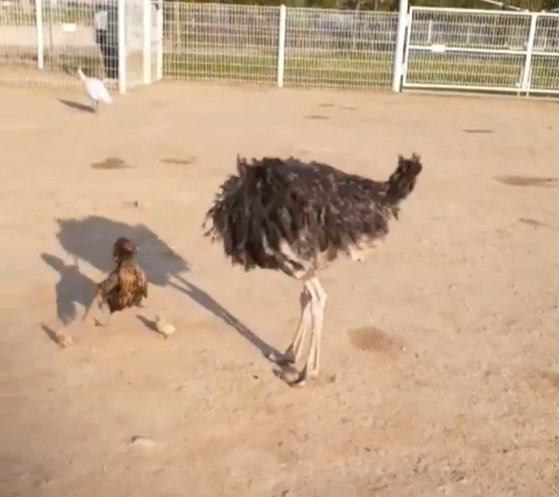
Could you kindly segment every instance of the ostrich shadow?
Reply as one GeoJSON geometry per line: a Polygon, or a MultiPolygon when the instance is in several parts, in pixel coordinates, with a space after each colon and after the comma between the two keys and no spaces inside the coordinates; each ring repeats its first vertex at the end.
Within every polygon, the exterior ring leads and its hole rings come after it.
{"type": "Polygon", "coordinates": [[[242,322],[215,300],[212,296],[190,281],[177,274],[176,279],[178,283],[174,281],[169,284],[171,286],[187,295],[193,300],[233,328],[244,338],[258,349],[267,360],[273,355],[278,356],[280,352],[264,341],[242,322]]]}
{"type": "MultiPolygon", "coordinates": [[[[57,237],[62,248],[73,257],[84,260],[102,272],[107,273],[113,269],[113,261],[111,257],[112,245],[118,237],[125,236],[134,242],[138,248],[137,261],[145,273],[149,283],[161,287],[170,286],[186,294],[199,305],[226,323],[267,357],[273,352],[278,352],[262,340],[242,322],[218,302],[208,293],[180,274],[190,271],[190,265],[155,233],[143,224],[131,225],[99,216],[93,215],[78,219],[74,218],[57,220],[59,228],[57,237]]],[[[145,326],[150,327],[145,320],[141,319],[145,326]]]]}

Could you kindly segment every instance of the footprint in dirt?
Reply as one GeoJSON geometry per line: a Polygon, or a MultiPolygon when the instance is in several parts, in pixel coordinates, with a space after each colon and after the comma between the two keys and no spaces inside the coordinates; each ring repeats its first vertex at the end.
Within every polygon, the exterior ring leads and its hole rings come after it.
{"type": "Polygon", "coordinates": [[[117,157],[110,157],[102,161],[93,163],[90,165],[93,169],[104,170],[129,169],[135,167],[128,164],[123,160],[117,157]]]}
{"type": "Polygon", "coordinates": [[[183,159],[177,158],[162,158],[161,160],[164,164],[175,165],[188,165],[193,164],[196,160],[196,158],[191,156],[183,159]]]}

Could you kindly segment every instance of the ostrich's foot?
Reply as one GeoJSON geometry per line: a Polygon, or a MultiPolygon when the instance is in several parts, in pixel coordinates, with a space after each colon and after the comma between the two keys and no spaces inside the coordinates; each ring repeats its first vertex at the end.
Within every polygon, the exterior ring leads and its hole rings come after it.
{"type": "Polygon", "coordinates": [[[268,353],[268,359],[272,362],[280,366],[287,366],[295,363],[297,359],[294,352],[292,347],[289,347],[283,354],[274,352],[268,353]]]}
{"type": "Polygon", "coordinates": [[[288,371],[283,371],[280,376],[282,380],[286,382],[289,386],[296,387],[302,387],[306,385],[308,381],[314,379],[318,378],[318,370],[309,371],[305,367],[301,372],[292,370],[288,371]]]}

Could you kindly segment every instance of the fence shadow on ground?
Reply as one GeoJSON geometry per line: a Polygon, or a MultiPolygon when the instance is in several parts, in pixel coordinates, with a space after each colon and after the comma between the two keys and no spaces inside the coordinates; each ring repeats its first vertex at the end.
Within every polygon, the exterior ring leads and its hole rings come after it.
{"type": "Polygon", "coordinates": [[[78,297],[70,294],[78,288],[85,288],[86,284],[91,284],[91,280],[80,273],[77,264],[78,259],[84,260],[107,275],[114,267],[111,255],[113,242],[120,236],[126,236],[138,246],[137,260],[144,271],[150,284],[161,286],[170,286],[187,295],[199,305],[226,323],[257,348],[266,356],[276,351],[262,340],[236,317],[204,290],[186,278],[181,274],[190,271],[190,265],[155,233],[143,224],[130,225],[125,223],[94,215],[79,219],[73,218],[57,220],[59,228],[57,237],[63,249],[76,259],[76,264],[70,268],[53,255],[43,254],[42,259],[61,273],[66,274],[64,284],[57,285],[57,308],[66,309],[60,313],[65,316],[72,315],[69,302],[89,302],[91,291],[82,294],[78,297]]]}

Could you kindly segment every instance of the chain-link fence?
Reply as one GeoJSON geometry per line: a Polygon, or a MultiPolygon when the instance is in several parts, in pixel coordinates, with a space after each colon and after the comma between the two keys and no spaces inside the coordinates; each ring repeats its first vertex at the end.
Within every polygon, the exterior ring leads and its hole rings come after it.
{"type": "Polygon", "coordinates": [[[407,20],[399,25],[398,13],[388,12],[274,7],[207,3],[164,2],[160,0],[12,0],[0,3],[0,81],[52,84],[80,84],[75,71],[81,65],[87,74],[101,77],[122,90],[161,79],[200,80],[215,82],[295,87],[365,89],[400,88],[399,73],[403,73],[402,88],[429,88],[552,93],[559,92],[559,14],[411,7],[407,20]],[[406,42],[397,55],[397,35],[405,30],[406,42]],[[394,77],[395,61],[404,58],[403,66],[398,63],[398,75],[394,77]]]}

